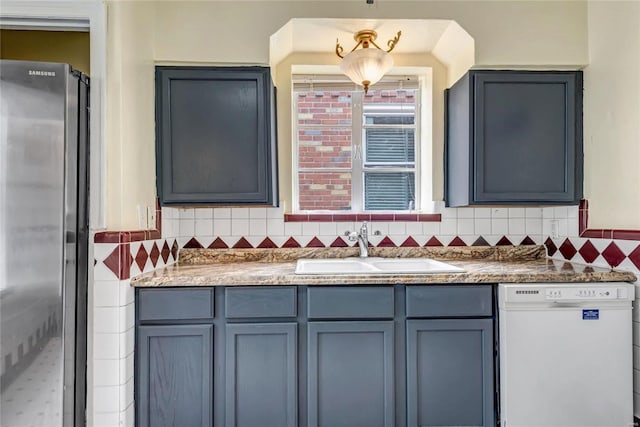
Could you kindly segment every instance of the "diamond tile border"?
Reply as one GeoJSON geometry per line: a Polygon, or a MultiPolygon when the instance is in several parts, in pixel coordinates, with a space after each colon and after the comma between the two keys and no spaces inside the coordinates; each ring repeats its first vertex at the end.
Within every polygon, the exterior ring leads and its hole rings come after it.
{"type": "MultiPolygon", "coordinates": [[[[298,248],[303,247],[315,248],[344,247],[354,246],[355,243],[345,241],[342,237],[312,236],[287,236],[277,239],[272,236],[250,238],[243,236],[237,237],[217,236],[207,249],[226,249],[231,248],[254,249],[298,248]],[[282,240],[280,246],[275,242],[282,240]],[[252,245],[251,241],[257,242],[252,245]]],[[[384,235],[382,236],[372,236],[369,241],[369,247],[399,247],[458,246],[492,246],[487,240],[490,236],[436,236],[426,235],[421,237],[408,235],[384,235]],[[425,242],[420,245],[420,241],[425,242]]],[[[197,249],[205,247],[198,237],[186,238],[176,240],[180,248],[197,249]]],[[[493,240],[497,240],[497,246],[515,246],[507,236],[493,236],[493,240]]],[[[529,236],[524,236],[521,245],[533,245],[538,244],[529,236]]],[[[518,238],[515,242],[522,240],[518,238]]]]}
{"type": "MultiPolygon", "coordinates": [[[[107,255],[103,255],[102,259],[96,259],[95,263],[101,263],[109,271],[113,274],[113,278],[121,280],[125,280],[137,275],[170,265],[176,262],[178,258],[178,244],[176,239],[159,239],[155,240],[147,240],[139,242],[134,242],[118,243],[107,255]]],[[[96,247],[103,245],[113,245],[110,243],[96,243],[96,247]]]]}
{"type": "Polygon", "coordinates": [[[640,242],[636,243],[621,239],[589,239],[574,237],[554,239],[549,237],[545,240],[548,256],[553,259],[561,260],[602,267],[626,269],[637,274],[640,273],[640,242]]]}
{"type": "MultiPolygon", "coordinates": [[[[573,237],[565,237],[554,239],[547,237],[544,241],[548,255],[551,258],[598,265],[606,267],[635,268],[640,271],[640,242],[636,245],[628,245],[616,244],[614,240],[602,239],[588,239],[573,237]],[[602,241],[596,245],[597,240],[602,241]]],[[[513,236],[407,236],[397,240],[398,236],[382,235],[370,240],[370,245],[376,247],[420,247],[441,246],[446,247],[490,245],[489,240],[495,242],[495,246],[527,245],[536,244],[535,240],[528,235],[517,239],[513,236]]],[[[315,236],[310,238],[307,243],[298,236],[288,236],[278,239],[271,237],[256,240],[258,243],[253,244],[245,237],[222,237],[218,236],[208,248],[243,248],[248,249],[259,248],[342,247],[354,246],[352,242],[346,242],[340,235],[334,239],[328,239],[324,236],[315,236]]],[[[197,237],[182,240],[181,248],[199,248],[203,246],[197,237]]]]}
{"type": "MultiPolygon", "coordinates": [[[[132,242],[120,243],[103,258],[95,261],[101,263],[119,279],[124,280],[136,275],[169,265],[177,261],[179,248],[202,248],[203,246],[195,237],[180,244],[177,239],[151,240],[138,243],[132,242]]],[[[615,240],[605,239],[564,238],[557,239],[547,238],[544,242],[550,258],[610,267],[617,267],[640,271],[640,245],[617,244],[615,240]]],[[[240,248],[244,249],[318,247],[347,247],[353,245],[338,237],[329,243],[324,243],[319,237],[313,237],[306,245],[301,245],[295,237],[287,237],[280,246],[268,237],[254,245],[244,237],[237,238],[232,241],[226,241],[218,236],[208,248],[240,248]]],[[[472,239],[464,238],[474,243],[466,243],[461,236],[430,236],[426,241],[414,236],[408,236],[399,245],[389,236],[383,236],[374,247],[419,247],[442,246],[447,247],[484,245],[488,241],[482,236],[472,239]],[[421,245],[418,241],[425,242],[421,245]]],[[[497,241],[498,246],[513,244],[507,236],[503,236],[497,241]]],[[[530,237],[526,236],[522,244],[529,244],[530,237]]]]}

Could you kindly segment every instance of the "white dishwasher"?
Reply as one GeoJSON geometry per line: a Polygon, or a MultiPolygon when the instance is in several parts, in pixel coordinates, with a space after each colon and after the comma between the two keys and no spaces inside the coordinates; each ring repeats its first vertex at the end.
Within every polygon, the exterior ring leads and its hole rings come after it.
{"type": "Polygon", "coordinates": [[[632,306],[635,286],[625,283],[557,283],[553,284],[500,284],[498,295],[499,312],[500,422],[501,427],[633,427],[632,306]]]}

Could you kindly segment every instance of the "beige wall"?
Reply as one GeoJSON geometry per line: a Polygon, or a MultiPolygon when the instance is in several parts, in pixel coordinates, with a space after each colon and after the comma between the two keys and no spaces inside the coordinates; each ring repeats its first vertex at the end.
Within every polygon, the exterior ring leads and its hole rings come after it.
{"type": "Polygon", "coordinates": [[[26,30],[0,30],[0,58],[5,59],[57,62],[67,63],[86,74],[90,75],[89,32],[36,31],[26,30]]]}
{"type": "Polygon", "coordinates": [[[584,111],[585,177],[585,196],[589,201],[589,228],[615,228],[640,229],[640,78],[640,1],[617,2],[589,1],[588,32],[590,64],[585,70],[584,111]]]}
{"type": "MultiPolygon", "coordinates": [[[[587,61],[586,26],[586,3],[577,1],[555,1],[551,2],[529,1],[382,1],[370,8],[363,1],[264,1],[252,2],[242,1],[216,2],[164,1],[157,3],[156,61],[190,61],[269,64],[269,37],[293,17],[342,18],[453,19],[475,38],[476,44],[476,63],[481,66],[506,65],[585,65],[587,61]]],[[[327,40],[328,51],[332,51],[334,40],[327,40]]]]}
{"type": "Polygon", "coordinates": [[[107,126],[106,130],[107,194],[107,210],[106,214],[107,228],[111,230],[131,230],[139,228],[137,206],[155,206],[154,73],[153,51],[154,29],[153,2],[126,2],[116,1],[108,4],[107,57],[107,126]]]}
{"type": "MultiPolygon", "coordinates": [[[[265,65],[269,63],[269,37],[293,17],[356,18],[435,18],[456,20],[475,40],[476,63],[478,67],[549,67],[560,66],[579,67],[588,63],[586,2],[574,1],[541,2],[537,1],[384,1],[368,7],[363,1],[343,2],[312,0],[286,2],[264,1],[251,2],[247,1],[167,1],[131,3],[120,1],[109,3],[108,147],[108,202],[107,221],[110,229],[137,228],[136,205],[151,203],[155,195],[153,118],[154,112],[152,58],[159,64],[242,64],[265,65]]],[[[290,164],[290,123],[282,105],[279,111],[279,129],[287,129],[280,136],[280,161],[283,195],[289,194],[289,176],[285,176],[290,164]]],[[[442,133],[437,127],[443,124],[441,107],[434,121],[434,174],[441,180],[442,168],[441,161],[442,133]]],[[[334,40],[327,40],[327,51],[332,52],[334,40]]],[[[440,191],[435,190],[435,196],[442,196],[441,184],[436,183],[440,191]]],[[[433,94],[437,103],[442,97],[442,92],[433,94]]],[[[327,61],[335,65],[334,59],[328,54],[327,61]]]]}

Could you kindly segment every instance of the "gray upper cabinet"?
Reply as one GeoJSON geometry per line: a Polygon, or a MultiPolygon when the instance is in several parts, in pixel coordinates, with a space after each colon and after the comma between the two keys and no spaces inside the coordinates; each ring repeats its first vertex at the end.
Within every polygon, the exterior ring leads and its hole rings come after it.
{"type": "Polygon", "coordinates": [[[582,121],[582,71],[489,71],[469,72],[446,92],[447,107],[445,161],[445,198],[448,206],[457,206],[499,204],[578,204],[582,196],[583,164],[582,121]]]}
{"type": "Polygon", "coordinates": [[[162,205],[277,205],[277,168],[275,106],[275,92],[268,67],[156,67],[156,145],[158,194],[162,205]]]}

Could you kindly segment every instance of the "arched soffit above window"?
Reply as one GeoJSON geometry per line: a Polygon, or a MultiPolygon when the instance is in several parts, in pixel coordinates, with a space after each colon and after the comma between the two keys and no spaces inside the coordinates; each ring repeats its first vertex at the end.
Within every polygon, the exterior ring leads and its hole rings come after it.
{"type": "MultiPolygon", "coordinates": [[[[270,37],[270,65],[274,73],[277,65],[290,54],[299,52],[312,53],[332,53],[335,47],[335,42],[338,38],[347,50],[351,48],[354,34],[363,29],[372,29],[377,32],[380,40],[392,39],[398,31],[402,31],[402,38],[393,51],[394,54],[430,53],[447,67],[447,86],[450,86],[475,64],[475,42],[471,35],[453,20],[438,19],[361,19],[293,18],[270,37]]],[[[336,65],[340,59],[336,57],[336,65]]]]}

